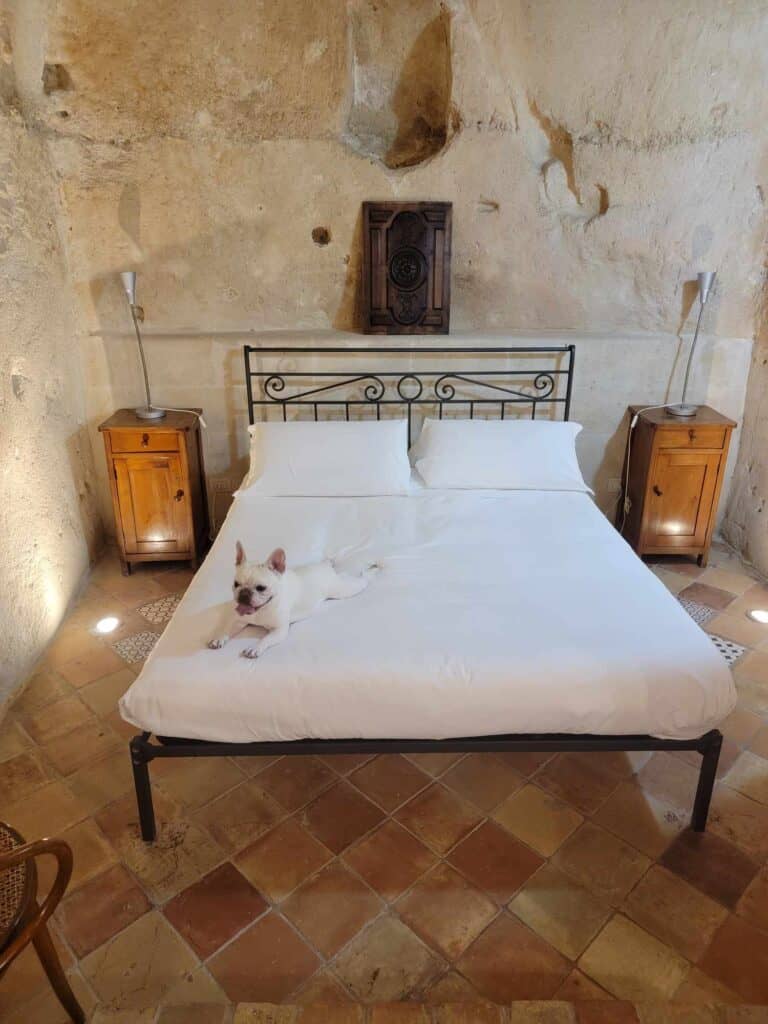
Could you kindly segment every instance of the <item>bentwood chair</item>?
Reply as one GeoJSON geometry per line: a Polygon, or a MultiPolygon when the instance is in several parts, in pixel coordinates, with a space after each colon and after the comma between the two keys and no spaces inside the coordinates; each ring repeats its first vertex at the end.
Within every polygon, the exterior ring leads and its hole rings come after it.
{"type": "Polygon", "coordinates": [[[46,924],[65,892],[72,870],[72,853],[70,847],[61,840],[48,838],[27,844],[19,833],[9,825],[0,822],[0,979],[14,959],[32,942],[50,982],[61,1004],[76,1024],[83,1024],[85,1016],[66,978],[46,924]],[[53,855],[57,861],[57,873],[49,892],[40,906],[37,901],[37,873],[35,858],[42,855],[53,855]]]}

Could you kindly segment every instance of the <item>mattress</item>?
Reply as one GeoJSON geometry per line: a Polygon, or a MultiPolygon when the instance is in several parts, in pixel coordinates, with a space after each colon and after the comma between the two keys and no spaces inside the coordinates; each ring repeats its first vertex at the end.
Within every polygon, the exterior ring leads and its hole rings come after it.
{"type": "Polygon", "coordinates": [[[140,729],[167,736],[237,742],[330,738],[440,738],[511,733],[649,734],[663,738],[692,739],[717,725],[734,707],[735,693],[729,668],[704,633],[620,537],[585,493],[532,491],[424,491],[408,496],[353,498],[267,498],[243,491],[236,499],[214,545],[141,672],[119,703],[122,717],[140,729]],[[220,651],[205,648],[231,605],[235,541],[240,539],[251,559],[263,559],[274,547],[283,546],[294,566],[333,557],[342,568],[354,572],[374,561],[380,565],[367,591],[349,600],[325,602],[313,617],[292,625],[288,639],[255,661],[239,656],[259,632],[252,625],[220,651]]]}

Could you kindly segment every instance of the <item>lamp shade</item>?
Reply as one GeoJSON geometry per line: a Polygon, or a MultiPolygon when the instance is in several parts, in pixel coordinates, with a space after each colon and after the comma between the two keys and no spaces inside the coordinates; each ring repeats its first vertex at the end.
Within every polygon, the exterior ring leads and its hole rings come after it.
{"type": "Polygon", "coordinates": [[[121,272],[121,279],[128,301],[131,305],[135,305],[136,293],[136,273],[132,271],[121,272]]]}
{"type": "Polygon", "coordinates": [[[700,301],[702,305],[706,303],[715,280],[716,276],[716,272],[699,272],[697,276],[698,278],[698,284],[700,301]]]}

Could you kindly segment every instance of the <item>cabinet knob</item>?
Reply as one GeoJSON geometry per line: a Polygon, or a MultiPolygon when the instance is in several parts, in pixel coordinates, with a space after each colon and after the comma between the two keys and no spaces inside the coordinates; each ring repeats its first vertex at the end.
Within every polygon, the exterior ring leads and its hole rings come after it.
{"type": "Polygon", "coordinates": [[[661,497],[663,493],[659,488],[658,485],[654,484],[653,487],[653,493],[657,496],[661,497]]]}
{"type": "Polygon", "coordinates": [[[695,442],[696,438],[696,433],[694,429],[689,429],[688,433],[689,435],[689,440],[691,443],[695,442]]]}
{"type": "Polygon", "coordinates": [[[148,433],[143,433],[141,443],[143,447],[148,447],[150,438],[148,433]]]}
{"type": "Polygon", "coordinates": [[[179,502],[183,499],[184,495],[184,491],[181,489],[179,489],[174,496],[174,500],[178,502],[179,502]]]}

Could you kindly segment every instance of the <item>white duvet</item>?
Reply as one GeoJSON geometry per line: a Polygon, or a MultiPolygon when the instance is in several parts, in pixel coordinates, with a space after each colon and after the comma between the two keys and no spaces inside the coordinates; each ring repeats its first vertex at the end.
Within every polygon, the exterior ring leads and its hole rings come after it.
{"type": "Polygon", "coordinates": [[[585,493],[543,491],[423,492],[406,497],[330,498],[266,498],[243,492],[235,501],[214,546],[141,673],[119,704],[125,720],[160,735],[238,742],[324,738],[432,738],[509,733],[649,734],[669,738],[692,739],[717,725],[734,707],[735,693],[729,669],[709,639],[623,541],[585,493]],[[293,565],[333,556],[352,571],[376,560],[382,567],[364,593],[349,600],[328,602],[311,618],[291,626],[288,640],[253,662],[239,656],[256,631],[252,626],[221,651],[205,649],[231,599],[235,541],[242,540],[250,558],[264,558],[275,546],[284,546],[293,565]]]}

